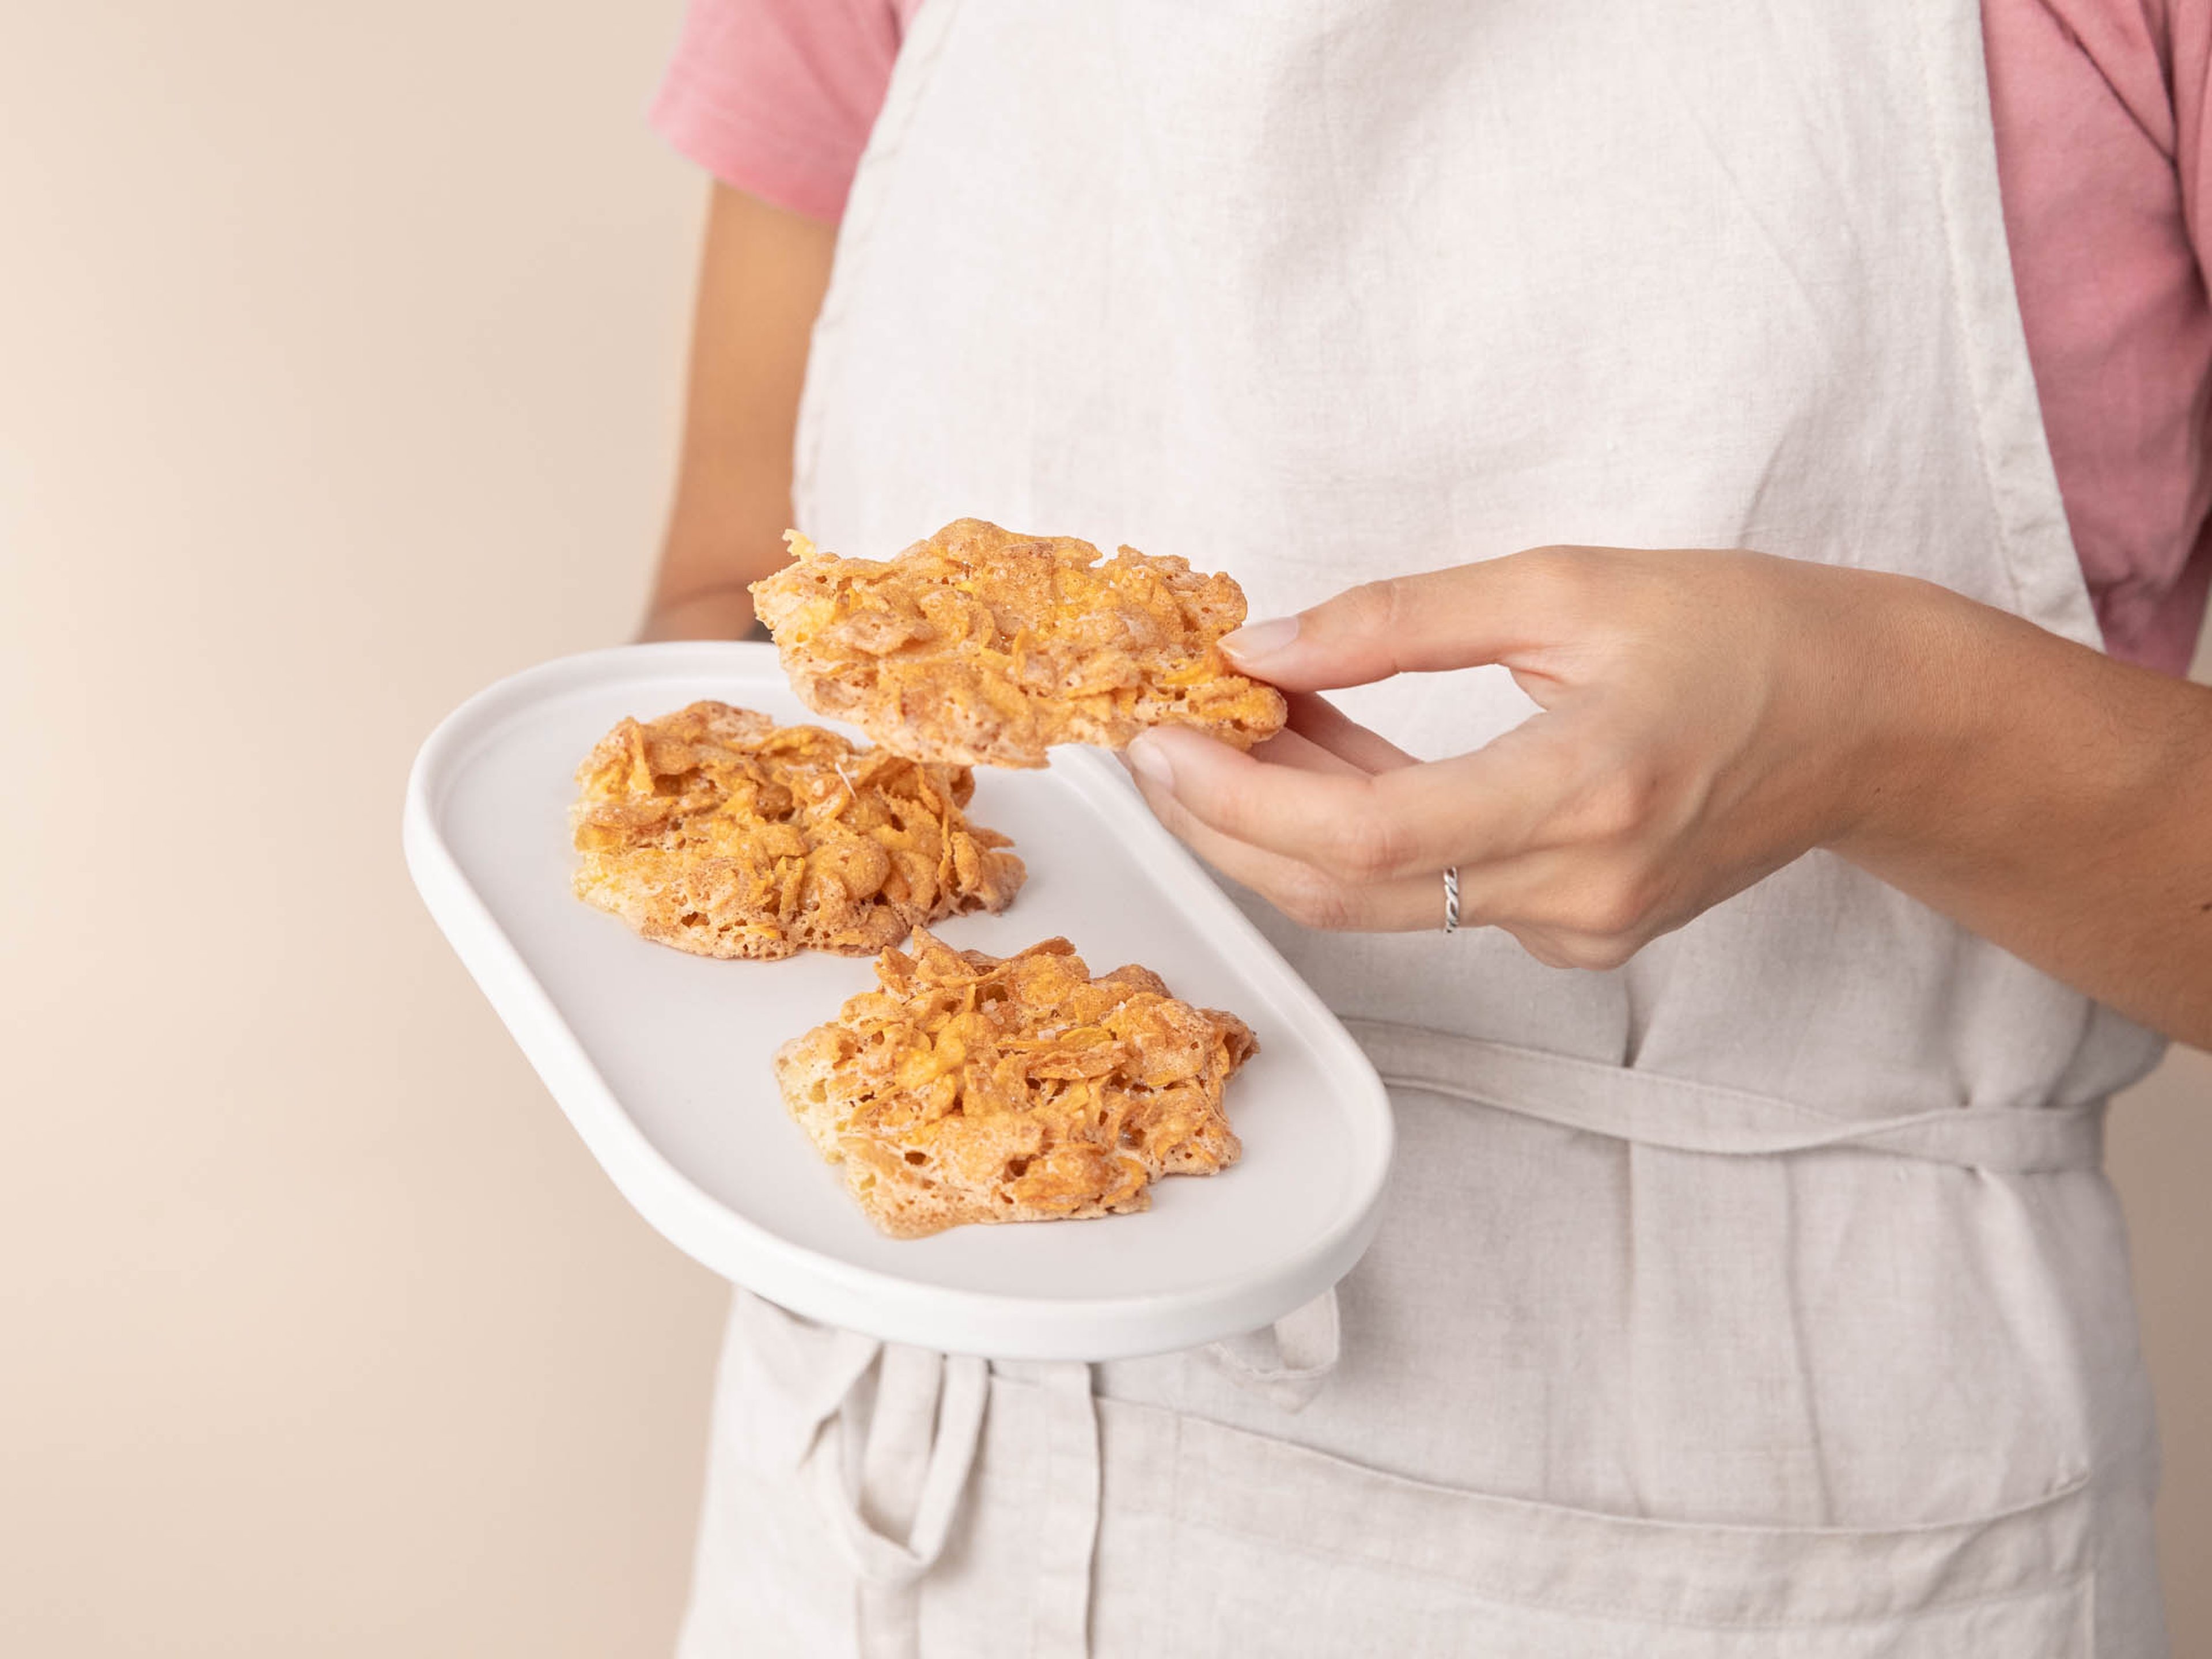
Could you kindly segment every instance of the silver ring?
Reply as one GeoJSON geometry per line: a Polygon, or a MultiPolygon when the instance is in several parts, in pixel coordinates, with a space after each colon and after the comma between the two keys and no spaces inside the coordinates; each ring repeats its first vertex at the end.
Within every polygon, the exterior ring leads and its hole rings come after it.
{"type": "Polygon", "coordinates": [[[1443,870],[1443,876],[1445,895],[1445,910],[1443,931],[1448,934],[1457,930],[1460,921],[1459,873],[1456,866],[1443,870]]]}

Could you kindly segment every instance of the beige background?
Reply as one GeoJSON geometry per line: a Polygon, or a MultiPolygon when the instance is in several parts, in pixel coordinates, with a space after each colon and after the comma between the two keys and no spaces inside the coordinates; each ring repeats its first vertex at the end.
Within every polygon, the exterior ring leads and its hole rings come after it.
{"type": "MultiPolygon", "coordinates": [[[[721,1290],[635,1219],[598,1174],[415,902],[398,854],[400,787],[415,744],[451,703],[508,670],[623,635],[637,605],[665,488],[699,182],[647,136],[640,119],[677,8],[398,1],[367,7],[138,3],[0,8],[0,1651],[37,1656],[584,1656],[665,1652],[680,1604],[721,1290]]],[[[2180,1054],[2118,1112],[2114,1168],[2130,1200],[2171,1469],[2163,1522],[2180,1652],[2212,1652],[2212,1593],[2179,1565],[2212,1550],[2212,1443],[2196,1403],[2212,1384],[2212,1319],[2197,1269],[2212,1239],[2212,1061],[2180,1054]]]]}

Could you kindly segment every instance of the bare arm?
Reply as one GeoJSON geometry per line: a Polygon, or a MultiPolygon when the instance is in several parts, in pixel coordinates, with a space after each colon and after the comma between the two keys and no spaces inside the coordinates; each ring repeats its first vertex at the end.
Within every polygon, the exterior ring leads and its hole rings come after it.
{"type": "Polygon", "coordinates": [[[710,201],[695,312],[684,437],[674,497],[649,611],[641,634],[647,640],[741,637],[754,623],[746,586],[785,562],[782,532],[791,526],[792,451],[811,328],[827,284],[836,230],[717,183],[710,201]]]}
{"type": "Polygon", "coordinates": [[[1892,726],[1895,760],[1875,773],[1881,784],[1830,844],[1869,871],[2088,993],[2179,1040],[2212,1048],[2212,690],[2114,660],[2003,614],[1937,592],[1903,599],[1895,622],[1919,717],[1892,726]]]}

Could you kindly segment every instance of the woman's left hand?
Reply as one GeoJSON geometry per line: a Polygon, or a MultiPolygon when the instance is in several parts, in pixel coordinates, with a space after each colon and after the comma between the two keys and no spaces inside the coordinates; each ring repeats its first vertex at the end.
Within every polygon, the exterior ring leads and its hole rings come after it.
{"type": "Polygon", "coordinates": [[[1462,925],[1496,925],[1551,965],[1605,969],[1807,851],[1844,835],[1884,793],[1899,787],[1900,736],[1923,712],[1901,706],[1896,665],[1947,594],[1912,580],[1735,551],[1650,551],[1563,546],[1356,587],[1296,617],[1250,624],[1222,641],[1235,665],[1291,694],[1289,728],[1246,756],[1187,729],[1158,727],[1133,743],[1126,758],[1160,819],[1210,863],[1310,927],[1377,931],[1437,927],[1443,919],[1443,870],[1458,867],[1462,925]],[[1492,663],[1504,665],[1542,711],[1478,750],[1420,764],[1313,694],[1402,673],[1492,663]]]}

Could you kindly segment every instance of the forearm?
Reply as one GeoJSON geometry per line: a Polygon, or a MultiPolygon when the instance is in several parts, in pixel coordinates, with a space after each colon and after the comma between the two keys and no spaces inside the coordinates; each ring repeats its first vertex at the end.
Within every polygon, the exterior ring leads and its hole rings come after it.
{"type": "Polygon", "coordinates": [[[2212,690],[2107,659],[2012,617],[1918,583],[1899,581],[1879,615],[1879,637],[1868,651],[1874,734],[1850,819],[1829,844],[1847,859],[2064,981],[2178,1039],[2212,1047],[2212,690]]]}
{"type": "Polygon", "coordinates": [[[637,635],[641,641],[685,640],[767,638],[765,631],[756,621],[749,593],[739,581],[727,586],[710,588],[670,599],[656,594],[637,635]]]}
{"type": "Polygon", "coordinates": [[[683,445],[673,501],[643,638],[739,637],[754,620],[746,585],[785,562],[782,532],[790,526],[793,442],[811,331],[827,283],[836,230],[717,185],[708,216],[694,321],[683,445]]]}

